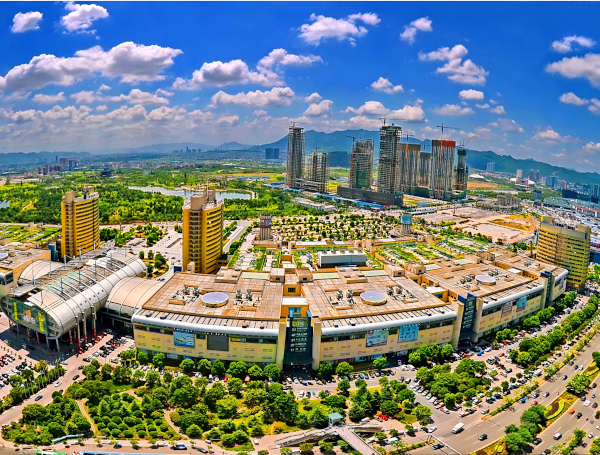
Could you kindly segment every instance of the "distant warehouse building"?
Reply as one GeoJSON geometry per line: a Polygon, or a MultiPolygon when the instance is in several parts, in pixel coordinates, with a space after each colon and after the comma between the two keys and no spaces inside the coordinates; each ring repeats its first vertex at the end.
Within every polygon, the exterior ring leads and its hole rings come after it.
{"type": "MultiPolygon", "coordinates": [[[[280,367],[302,365],[316,369],[321,362],[366,362],[381,357],[390,359],[403,358],[421,346],[450,344],[456,348],[461,340],[478,341],[480,337],[514,325],[555,301],[565,290],[568,270],[520,256],[503,249],[493,249],[457,260],[435,259],[426,265],[410,264],[405,268],[386,264],[385,269],[351,266],[336,266],[317,270],[274,268],[269,272],[245,271],[223,268],[214,275],[176,273],[148,299],[149,292],[140,296],[141,305],[136,304],[133,291],[130,307],[140,308],[132,317],[137,348],[150,354],[162,352],[171,359],[218,359],[259,364],[277,363],[280,367]]],[[[333,258],[341,253],[320,256],[333,258]]]]}
{"type": "Polygon", "coordinates": [[[402,207],[403,205],[403,193],[384,193],[365,189],[353,188],[338,186],[337,189],[337,195],[344,198],[353,199],[382,205],[402,207]]]}

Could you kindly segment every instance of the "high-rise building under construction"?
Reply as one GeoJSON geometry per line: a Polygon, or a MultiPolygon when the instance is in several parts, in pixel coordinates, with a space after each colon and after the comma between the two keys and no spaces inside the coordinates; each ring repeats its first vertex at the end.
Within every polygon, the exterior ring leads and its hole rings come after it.
{"type": "Polygon", "coordinates": [[[307,159],[307,174],[303,184],[303,188],[309,191],[320,193],[327,193],[327,185],[329,178],[329,171],[328,154],[325,152],[320,152],[315,150],[307,159]]]}
{"type": "Polygon", "coordinates": [[[306,139],[305,136],[304,129],[294,125],[289,128],[288,138],[287,155],[286,184],[289,188],[297,189],[301,189],[303,185],[303,181],[306,139]]]}
{"type": "Polygon", "coordinates": [[[421,148],[420,144],[411,144],[407,143],[401,145],[400,158],[401,169],[400,186],[400,191],[409,194],[413,194],[419,185],[419,176],[420,156],[421,148]]]}
{"type": "Polygon", "coordinates": [[[455,146],[455,141],[443,140],[432,140],[432,152],[429,188],[429,193],[430,197],[443,200],[447,199],[452,194],[453,190],[454,162],[455,146]]]}
{"type": "Polygon", "coordinates": [[[350,163],[349,188],[366,189],[370,189],[372,184],[373,167],[374,145],[373,141],[369,139],[356,141],[351,152],[350,163]]]}
{"type": "Polygon", "coordinates": [[[400,157],[402,128],[393,124],[391,125],[383,125],[380,129],[380,149],[378,170],[377,183],[377,189],[379,192],[393,194],[400,192],[401,185],[402,167],[400,157]]]}
{"type": "Polygon", "coordinates": [[[468,169],[468,165],[466,163],[466,158],[467,152],[464,147],[459,147],[457,151],[457,165],[455,169],[455,190],[459,192],[465,192],[467,189],[468,169]]]}

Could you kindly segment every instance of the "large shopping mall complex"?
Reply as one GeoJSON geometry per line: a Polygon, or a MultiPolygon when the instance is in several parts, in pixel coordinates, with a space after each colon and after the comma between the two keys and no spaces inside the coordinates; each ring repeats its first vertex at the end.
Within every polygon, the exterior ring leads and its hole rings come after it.
{"type": "MultiPolygon", "coordinates": [[[[123,250],[96,249],[61,264],[31,255],[29,262],[17,271],[3,290],[2,310],[9,317],[13,329],[60,351],[70,344],[82,344],[96,336],[96,324],[100,322],[133,330],[138,349],[151,354],[162,352],[170,359],[203,358],[263,364],[318,366],[320,362],[362,362],[385,356],[392,358],[404,356],[420,346],[449,343],[456,348],[462,340],[476,341],[481,337],[512,325],[552,303],[565,291],[567,270],[494,246],[487,246],[478,250],[458,244],[433,244],[425,239],[410,238],[384,242],[356,241],[351,245],[312,245],[308,242],[284,245],[266,244],[256,254],[265,255],[260,261],[240,259],[229,267],[222,267],[214,274],[176,272],[164,281],[145,279],[146,266],[141,259],[123,250]]],[[[10,256],[0,266],[10,270],[10,256]]]]}

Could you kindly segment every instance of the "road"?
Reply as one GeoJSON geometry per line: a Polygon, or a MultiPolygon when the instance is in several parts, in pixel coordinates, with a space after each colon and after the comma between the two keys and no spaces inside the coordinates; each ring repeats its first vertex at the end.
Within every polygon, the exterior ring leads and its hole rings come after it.
{"type": "MultiPolygon", "coordinates": [[[[504,428],[511,424],[519,425],[522,413],[530,407],[533,399],[529,398],[525,403],[518,402],[508,409],[483,421],[482,415],[477,413],[461,419],[456,416],[453,420],[437,423],[438,429],[435,433],[436,437],[463,453],[470,453],[480,449],[504,436],[504,428]],[[460,434],[452,434],[451,430],[459,420],[465,423],[465,429],[460,434]],[[485,433],[489,437],[483,442],[477,438],[485,433]]],[[[576,373],[571,366],[567,365],[548,381],[543,383],[538,390],[541,395],[536,399],[540,405],[547,406],[560,394],[564,392],[567,382],[576,373]],[[550,393],[547,398],[542,397],[545,392],[550,393]],[[561,379],[563,375],[568,375],[566,380],[561,379]]],[[[546,431],[539,436],[544,441],[539,447],[541,451],[552,443],[552,435],[558,431],[566,433],[577,427],[578,422],[573,416],[565,414],[546,431]]],[[[585,370],[592,361],[591,353],[596,350],[600,350],[600,335],[596,335],[584,349],[573,359],[576,365],[583,365],[585,370]]],[[[589,431],[593,428],[590,422],[585,428],[581,424],[588,417],[592,417],[594,410],[583,406],[582,402],[578,401],[575,405],[576,412],[584,412],[579,428],[589,431]]],[[[413,453],[425,454],[430,452],[420,449],[413,453]]],[[[440,453],[452,453],[450,449],[442,449],[440,453]]],[[[600,436],[600,431],[596,431],[600,436]]]]}
{"type": "Polygon", "coordinates": [[[230,234],[227,240],[223,246],[223,252],[227,253],[232,242],[238,240],[246,229],[251,225],[254,220],[241,220],[237,222],[237,226],[230,234]]]}

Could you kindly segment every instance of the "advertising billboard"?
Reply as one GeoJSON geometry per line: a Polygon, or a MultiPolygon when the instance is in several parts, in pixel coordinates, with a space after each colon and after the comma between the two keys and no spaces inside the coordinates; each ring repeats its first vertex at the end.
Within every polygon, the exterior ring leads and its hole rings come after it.
{"type": "Polygon", "coordinates": [[[502,307],[501,316],[502,317],[512,313],[512,307],[513,301],[505,303],[502,307]]]}
{"type": "Polygon", "coordinates": [[[406,342],[413,341],[418,339],[419,329],[419,325],[417,324],[408,325],[399,327],[398,342],[406,342]]]}
{"type": "Polygon", "coordinates": [[[367,331],[366,343],[366,347],[372,347],[386,345],[387,343],[388,333],[387,329],[378,329],[372,330],[367,331]]]}
{"type": "Polygon", "coordinates": [[[516,311],[518,312],[523,310],[526,308],[527,302],[527,296],[523,296],[519,298],[517,303],[517,307],[516,311]]]}
{"type": "Polygon", "coordinates": [[[184,331],[176,328],[174,331],[174,345],[182,347],[195,348],[195,337],[194,333],[184,331]]]}
{"type": "Polygon", "coordinates": [[[308,317],[295,317],[290,319],[290,334],[289,339],[290,343],[288,349],[293,353],[307,354],[309,349],[309,341],[310,321],[308,317]]]}
{"type": "Polygon", "coordinates": [[[27,305],[20,301],[15,299],[11,299],[12,315],[13,320],[27,327],[43,334],[48,334],[46,314],[41,310],[35,306],[27,305]]]}

